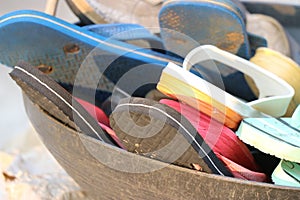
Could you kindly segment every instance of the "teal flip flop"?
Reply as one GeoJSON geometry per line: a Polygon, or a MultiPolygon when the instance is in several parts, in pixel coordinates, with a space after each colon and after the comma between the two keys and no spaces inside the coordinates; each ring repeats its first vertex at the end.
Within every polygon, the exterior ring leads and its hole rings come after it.
{"type": "Polygon", "coordinates": [[[281,160],[281,161],[272,174],[272,178],[273,182],[277,185],[287,186],[294,187],[300,187],[300,164],[284,160],[281,160]]]}
{"type": "Polygon", "coordinates": [[[282,159],[288,160],[294,162],[300,162],[300,106],[298,106],[291,118],[247,118],[242,121],[236,133],[239,138],[246,143],[255,147],[261,151],[275,156],[282,159]]]}

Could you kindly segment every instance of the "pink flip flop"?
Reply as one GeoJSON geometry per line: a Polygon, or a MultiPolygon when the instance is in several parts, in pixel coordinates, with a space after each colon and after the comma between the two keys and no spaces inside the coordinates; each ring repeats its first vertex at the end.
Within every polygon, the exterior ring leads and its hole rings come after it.
{"type": "Polygon", "coordinates": [[[259,181],[263,182],[267,181],[267,176],[260,172],[260,168],[255,162],[254,158],[244,143],[237,137],[233,131],[222,124],[216,121],[210,117],[187,105],[178,102],[173,100],[163,99],[159,102],[166,105],[167,105],[176,110],[186,117],[197,130],[199,134],[203,137],[205,141],[212,149],[217,156],[225,165],[232,173],[235,177],[244,179],[248,180],[259,181]]]}

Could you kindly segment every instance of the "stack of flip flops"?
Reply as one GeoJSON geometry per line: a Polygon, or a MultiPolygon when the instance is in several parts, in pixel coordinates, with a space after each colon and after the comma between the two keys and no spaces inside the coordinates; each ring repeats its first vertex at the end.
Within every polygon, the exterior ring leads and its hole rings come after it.
{"type": "MultiPolygon", "coordinates": [[[[15,66],[11,76],[22,89],[28,98],[48,114],[68,127],[88,136],[136,154],[205,173],[238,178],[251,181],[272,183],[288,186],[300,187],[300,106],[300,87],[298,79],[300,75],[298,45],[300,41],[283,27],[284,18],[279,22],[272,17],[260,14],[250,14],[241,2],[228,0],[161,1],[147,0],[126,1],[122,4],[116,4],[111,1],[68,1],[83,23],[118,22],[118,24],[100,24],[81,27],[67,23],[54,17],[34,11],[19,11],[0,17],[0,36],[3,40],[0,44],[0,61],[9,66],[15,66]],[[142,24],[128,24],[131,22],[142,24]]],[[[300,12],[300,6],[294,5],[295,13],[300,12]]]]}

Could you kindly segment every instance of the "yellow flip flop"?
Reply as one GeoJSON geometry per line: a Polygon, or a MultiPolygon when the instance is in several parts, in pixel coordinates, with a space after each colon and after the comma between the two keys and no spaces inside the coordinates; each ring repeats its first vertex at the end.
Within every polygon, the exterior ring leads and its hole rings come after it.
{"type": "MultiPolygon", "coordinates": [[[[291,59],[282,54],[271,49],[262,47],[257,49],[255,56],[250,59],[251,62],[264,69],[283,79],[293,87],[295,91],[295,95],[291,101],[285,116],[292,116],[296,108],[300,103],[300,80],[299,82],[300,74],[300,68],[298,64],[291,59]]],[[[259,95],[255,85],[248,77],[245,78],[248,84],[252,90],[257,96],[259,95]]]]}

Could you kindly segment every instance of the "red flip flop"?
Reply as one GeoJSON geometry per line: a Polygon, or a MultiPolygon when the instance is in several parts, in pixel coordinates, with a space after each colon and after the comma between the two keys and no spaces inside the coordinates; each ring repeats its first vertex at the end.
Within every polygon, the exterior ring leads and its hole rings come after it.
{"type": "Polygon", "coordinates": [[[109,127],[109,120],[105,113],[101,109],[94,105],[86,101],[79,98],[75,98],[77,101],[79,103],[88,111],[90,115],[94,117],[98,122],[105,125],[109,127]]]}
{"type": "Polygon", "coordinates": [[[122,144],[117,136],[114,131],[110,128],[109,121],[109,120],[105,113],[98,107],[86,101],[79,98],[75,98],[77,101],[79,103],[84,107],[86,111],[88,111],[90,115],[94,117],[98,122],[102,129],[106,131],[117,144],[117,145],[123,149],[125,149],[125,146],[123,145],[122,144]]]}
{"type": "Polygon", "coordinates": [[[167,105],[179,112],[188,119],[191,123],[197,130],[199,134],[203,137],[205,141],[212,149],[217,156],[229,169],[235,177],[249,180],[262,181],[266,181],[267,179],[266,175],[259,172],[260,168],[255,162],[254,158],[244,143],[240,140],[238,138],[233,131],[210,117],[187,105],[180,103],[176,101],[164,99],[159,102],[166,105],[167,105]]]}

